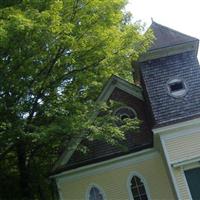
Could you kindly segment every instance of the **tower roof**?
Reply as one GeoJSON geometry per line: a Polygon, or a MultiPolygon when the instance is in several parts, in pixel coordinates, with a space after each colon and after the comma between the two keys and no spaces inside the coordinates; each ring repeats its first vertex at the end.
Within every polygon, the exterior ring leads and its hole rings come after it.
{"type": "Polygon", "coordinates": [[[139,62],[155,59],[172,55],[180,54],[181,53],[190,51],[194,51],[197,56],[198,51],[199,41],[197,38],[184,34],[172,29],[165,26],[159,24],[153,21],[150,27],[149,27],[153,32],[155,37],[153,42],[149,50],[140,57],[139,62]]]}
{"type": "Polygon", "coordinates": [[[170,47],[174,46],[191,42],[195,41],[199,40],[198,39],[187,35],[179,32],[170,28],[167,27],[159,24],[153,21],[150,27],[150,28],[153,32],[155,37],[155,39],[150,49],[149,49],[150,51],[159,49],[163,48],[170,47]]]}

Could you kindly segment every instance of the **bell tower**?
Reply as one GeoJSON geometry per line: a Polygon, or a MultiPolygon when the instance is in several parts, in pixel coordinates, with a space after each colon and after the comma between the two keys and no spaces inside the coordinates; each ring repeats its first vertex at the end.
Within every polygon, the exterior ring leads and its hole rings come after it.
{"type": "Polygon", "coordinates": [[[152,119],[152,129],[153,133],[154,147],[163,155],[163,159],[167,167],[168,173],[173,187],[174,193],[178,199],[200,199],[199,183],[200,177],[200,68],[197,56],[199,40],[190,36],[186,35],[154,22],[152,22],[151,28],[154,33],[155,39],[151,47],[138,63],[140,72],[140,78],[144,93],[144,96],[149,110],[148,114],[151,113],[152,119]]]}
{"type": "Polygon", "coordinates": [[[198,39],[186,35],[154,22],[152,22],[151,28],[154,34],[155,38],[154,42],[151,47],[145,55],[143,55],[139,62],[142,86],[146,94],[147,101],[151,110],[152,114],[154,127],[158,127],[184,121],[195,118],[200,115],[200,69],[197,57],[198,46],[199,42],[198,39]]]}

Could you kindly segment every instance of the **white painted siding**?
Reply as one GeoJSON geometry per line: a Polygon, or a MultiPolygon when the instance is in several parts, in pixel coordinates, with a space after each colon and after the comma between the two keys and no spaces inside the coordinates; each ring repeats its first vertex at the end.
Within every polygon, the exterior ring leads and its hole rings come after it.
{"type": "Polygon", "coordinates": [[[168,139],[165,139],[165,143],[168,154],[168,156],[171,164],[172,163],[177,161],[181,161],[189,159],[194,158],[200,155],[200,132],[198,133],[194,133],[186,135],[181,135],[177,137],[168,139]]]}
{"type": "Polygon", "coordinates": [[[188,190],[184,177],[184,173],[182,169],[180,168],[175,168],[174,167],[173,172],[175,176],[178,188],[179,188],[179,192],[181,196],[181,199],[185,200],[190,199],[189,196],[188,190]]]}

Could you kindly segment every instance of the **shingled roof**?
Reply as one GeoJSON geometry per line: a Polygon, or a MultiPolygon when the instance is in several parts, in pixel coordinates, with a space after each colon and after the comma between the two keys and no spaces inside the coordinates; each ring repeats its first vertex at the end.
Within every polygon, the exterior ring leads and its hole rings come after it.
{"type": "Polygon", "coordinates": [[[155,41],[154,42],[149,50],[152,51],[158,49],[167,47],[171,47],[177,45],[186,43],[196,41],[197,39],[193,37],[187,35],[179,32],[170,28],[167,27],[159,24],[153,21],[150,27],[150,28],[153,32],[155,37],[155,41]]]}

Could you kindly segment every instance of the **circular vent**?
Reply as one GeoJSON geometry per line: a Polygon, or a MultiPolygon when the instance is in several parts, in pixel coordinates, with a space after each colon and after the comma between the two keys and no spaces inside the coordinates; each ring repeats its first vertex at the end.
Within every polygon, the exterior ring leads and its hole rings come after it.
{"type": "Polygon", "coordinates": [[[126,106],[124,106],[119,108],[115,111],[115,115],[117,116],[122,120],[126,119],[127,118],[133,119],[137,116],[135,110],[130,107],[126,106]]]}

